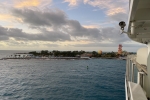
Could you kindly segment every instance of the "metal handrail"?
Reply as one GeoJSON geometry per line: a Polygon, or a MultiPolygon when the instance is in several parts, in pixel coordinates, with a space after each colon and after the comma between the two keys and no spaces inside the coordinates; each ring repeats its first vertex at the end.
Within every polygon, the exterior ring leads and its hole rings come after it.
{"type": "Polygon", "coordinates": [[[134,63],[140,72],[141,71],[143,71],[147,76],[147,66],[142,64],[139,64],[136,60],[136,55],[129,55],[127,58],[131,60],[133,64],[134,63]]]}

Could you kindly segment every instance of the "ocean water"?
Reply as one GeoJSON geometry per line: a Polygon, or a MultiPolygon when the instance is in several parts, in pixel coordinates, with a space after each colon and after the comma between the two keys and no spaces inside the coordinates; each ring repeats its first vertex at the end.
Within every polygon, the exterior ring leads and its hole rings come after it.
{"type": "MultiPolygon", "coordinates": [[[[93,59],[89,60],[0,60],[0,100],[125,100],[125,90],[124,86],[125,68],[126,61],[124,60],[110,59],[93,59]],[[88,70],[87,68],[88,65],[88,70]]],[[[0,52],[1,56],[6,54],[0,52]]]]}

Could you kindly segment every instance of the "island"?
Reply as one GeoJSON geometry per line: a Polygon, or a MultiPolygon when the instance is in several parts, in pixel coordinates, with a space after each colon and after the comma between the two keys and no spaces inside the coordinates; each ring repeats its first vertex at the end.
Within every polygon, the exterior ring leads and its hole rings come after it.
{"type": "Polygon", "coordinates": [[[125,58],[128,54],[132,54],[133,52],[122,51],[121,55],[120,53],[119,55],[118,52],[107,52],[97,51],[99,52],[93,51],[89,52],[81,50],[82,51],[60,51],[56,50],[50,51],[46,50],[42,50],[40,51],[33,51],[26,53],[16,53],[3,58],[0,60],[13,59],[29,59],[27,60],[32,59],[84,59],[88,60],[92,58],[110,59],[112,59],[125,58]]]}

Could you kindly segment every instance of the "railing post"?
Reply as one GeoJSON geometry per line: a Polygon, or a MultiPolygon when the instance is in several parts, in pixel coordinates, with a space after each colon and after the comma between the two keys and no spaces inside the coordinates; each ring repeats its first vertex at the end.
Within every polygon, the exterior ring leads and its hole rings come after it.
{"type": "Polygon", "coordinates": [[[131,79],[132,77],[131,81],[134,82],[134,65],[136,64],[132,63],[132,75],[131,79]]]}
{"type": "Polygon", "coordinates": [[[142,86],[140,87],[143,87],[143,83],[144,77],[143,78],[144,73],[142,72],[138,72],[138,79],[137,83],[140,85],[142,86]]]}
{"type": "Polygon", "coordinates": [[[129,58],[128,63],[129,61],[128,66],[128,76],[127,74],[128,78],[128,82],[130,79],[130,62],[131,62],[129,58]]]}
{"type": "Polygon", "coordinates": [[[129,63],[129,57],[127,57],[127,58],[126,62],[127,60],[126,65],[126,80],[130,79],[128,78],[129,72],[128,73],[129,63]]]}

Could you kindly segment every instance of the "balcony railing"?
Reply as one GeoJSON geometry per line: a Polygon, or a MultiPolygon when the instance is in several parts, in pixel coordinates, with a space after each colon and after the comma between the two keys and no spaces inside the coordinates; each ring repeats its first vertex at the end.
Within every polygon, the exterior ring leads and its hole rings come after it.
{"type": "Polygon", "coordinates": [[[136,61],[136,55],[130,55],[127,57],[126,70],[125,84],[126,92],[126,100],[147,100],[146,93],[143,88],[144,84],[144,76],[147,75],[147,67],[146,65],[142,65],[137,62],[136,61]]]}

